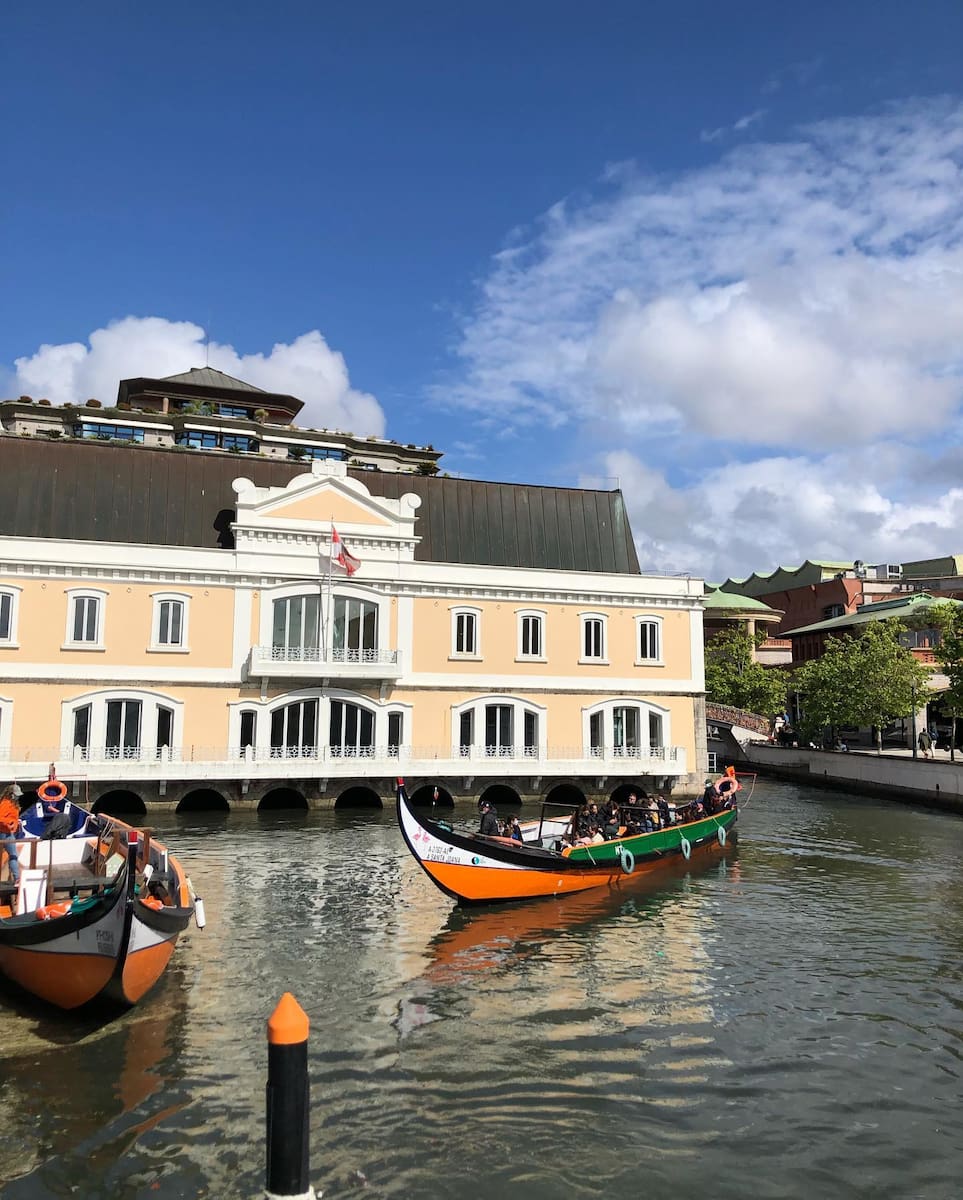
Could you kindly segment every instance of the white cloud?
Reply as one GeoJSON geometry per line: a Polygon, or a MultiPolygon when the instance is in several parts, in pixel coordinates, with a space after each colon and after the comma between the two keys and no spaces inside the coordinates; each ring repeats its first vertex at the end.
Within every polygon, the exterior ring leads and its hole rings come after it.
{"type": "Polygon", "coordinates": [[[14,385],[19,393],[48,398],[56,403],[80,402],[93,397],[109,403],[115,400],[119,379],[142,376],[159,378],[207,364],[265,390],[294,395],[305,402],[298,424],[381,436],[385,429],[385,416],[375,397],[352,388],[343,355],[331,349],[317,329],[301,335],[290,343],[275,343],[269,354],[238,354],[232,346],[214,343],[206,347],[203,328],[190,322],[174,322],[161,318],[128,316],[90,334],[89,343],[44,344],[32,355],[15,360],[14,385]]]}
{"type": "MultiPolygon", "coordinates": [[[[797,131],[791,141],[739,146],[707,168],[656,179],[620,165],[596,198],[553,205],[530,234],[496,256],[457,346],[461,370],[438,394],[490,419],[501,409],[519,427],[552,427],[617,447],[633,460],[626,491],[632,502],[652,492],[651,505],[639,507],[634,524],[647,565],[734,575],[809,556],[901,559],[963,549],[960,494],[945,481],[960,434],[963,393],[963,102],[947,98],[894,105],[873,115],[822,122],[797,131]],[[731,463],[715,482],[712,465],[721,461],[731,463]],[[938,453],[940,473],[926,470],[938,453]]],[[[610,456],[598,473],[614,473],[610,456]]]]}
{"type": "Polygon", "coordinates": [[[760,121],[766,115],[767,109],[758,109],[736,120],[733,124],[716,128],[712,130],[702,130],[700,134],[700,140],[706,143],[711,143],[719,141],[734,133],[741,133],[760,121]]]}

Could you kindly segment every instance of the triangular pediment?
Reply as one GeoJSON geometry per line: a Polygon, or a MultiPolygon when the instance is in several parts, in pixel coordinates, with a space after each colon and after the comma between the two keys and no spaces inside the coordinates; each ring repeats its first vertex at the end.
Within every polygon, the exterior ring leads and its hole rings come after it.
{"type": "Polygon", "coordinates": [[[274,503],[265,505],[259,509],[259,515],[265,519],[271,516],[293,521],[338,525],[359,524],[372,525],[382,528],[393,526],[396,521],[364,504],[356,496],[346,494],[332,484],[325,484],[305,495],[281,499],[274,503]]]}

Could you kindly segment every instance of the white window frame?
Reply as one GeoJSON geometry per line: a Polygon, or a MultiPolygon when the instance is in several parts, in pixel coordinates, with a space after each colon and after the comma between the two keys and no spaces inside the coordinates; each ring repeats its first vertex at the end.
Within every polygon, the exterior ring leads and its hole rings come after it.
{"type": "Polygon", "coordinates": [[[533,609],[521,609],[516,611],[516,628],[517,634],[516,657],[515,661],[522,662],[547,662],[547,652],[546,648],[547,634],[547,614],[545,610],[533,609]],[[530,620],[538,621],[540,644],[540,650],[539,654],[523,653],[523,635],[525,623],[530,620]]]}
{"type": "Polygon", "coordinates": [[[458,606],[450,609],[451,617],[451,645],[450,660],[463,660],[478,661],[482,660],[481,643],[481,620],[482,610],[476,607],[468,606],[458,606]],[[457,646],[458,622],[461,617],[471,618],[474,626],[474,648],[470,651],[458,651],[457,646]]]}
{"type": "MultiPolygon", "coordinates": [[[[331,621],[327,620],[328,599],[326,594],[320,602],[322,606],[322,623],[328,627],[324,630],[326,662],[331,659],[334,609],[334,598],[338,596],[370,602],[377,606],[377,619],[378,653],[387,648],[390,639],[391,621],[391,597],[372,588],[338,579],[333,580],[330,609],[331,621]]],[[[274,619],[274,602],[301,596],[320,596],[319,589],[303,583],[262,590],[259,625],[259,644],[269,650],[273,643],[274,619]]]]}
{"type": "Polygon", "coordinates": [[[9,756],[12,742],[13,700],[4,696],[0,696],[0,751],[9,756]]]}
{"type": "Polygon", "coordinates": [[[647,614],[635,617],[635,666],[664,666],[663,617],[647,614]],[[651,625],[655,627],[655,634],[657,641],[657,656],[642,658],[641,653],[641,630],[643,625],[651,625]]]}
{"type": "Polygon", "coordinates": [[[254,756],[261,760],[272,756],[271,738],[273,713],[278,709],[311,700],[318,700],[318,758],[328,758],[331,700],[352,704],[370,711],[374,716],[374,741],[373,758],[405,757],[411,743],[413,705],[395,700],[381,704],[367,696],[346,689],[328,688],[305,688],[288,692],[265,701],[247,699],[228,702],[230,754],[244,757],[240,749],[242,712],[255,712],[255,741],[251,749],[254,756]],[[403,740],[396,755],[388,755],[388,716],[392,713],[401,714],[403,740]]]}
{"type": "Polygon", "coordinates": [[[104,636],[107,592],[101,589],[85,587],[66,589],[67,603],[67,617],[64,644],[61,649],[70,650],[105,651],[104,636]],[[73,635],[75,620],[75,608],[78,601],[84,599],[93,599],[97,601],[96,641],[75,641],[73,635]]]}
{"type": "Polygon", "coordinates": [[[151,594],[153,605],[149,652],[174,653],[189,653],[188,635],[190,602],[192,598],[189,594],[180,592],[160,592],[151,594]],[[164,603],[180,603],[182,608],[181,621],[181,639],[179,643],[164,643],[160,641],[161,609],[164,603]]]}
{"type": "Polygon", "coordinates": [[[107,704],[111,701],[135,701],[141,704],[140,746],[136,761],[146,762],[157,758],[157,708],[166,708],[173,711],[171,746],[166,749],[173,753],[179,751],[183,744],[184,718],[184,701],[163,693],[144,689],[109,688],[84,693],[62,701],[61,733],[60,744],[66,754],[73,757],[74,712],[89,704],[91,709],[89,732],[89,760],[94,761],[106,761],[107,704]]]}
{"type": "Polygon", "coordinates": [[[608,665],[608,642],[607,615],[599,612],[584,612],[579,614],[580,617],[579,664],[589,664],[608,665]],[[586,627],[591,622],[599,622],[601,626],[601,647],[599,656],[588,656],[585,651],[586,627]]]}
{"type": "Polygon", "coordinates": [[[651,700],[635,696],[624,696],[606,700],[582,709],[583,751],[585,758],[635,758],[623,749],[616,750],[614,743],[614,713],[617,708],[637,708],[640,712],[640,739],[643,744],[639,750],[638,759],[646,759],[653,757],[653,751],[648,742],[650,716],[655,715],[661,719],[662,742],[662,756],[667,757],[671,748],[671,714],[669,709],[651,700]],[[600,751],[593,751],[591,743],[591,717],[601,713],[603,722],[603,743],[600,751]]]}
{"type": "Polygon", "coordinates": [[[485,711],[489,705],[507,706],[513,709],[513,753],[504,757],[519,760],[545,760],[547,756],[547,708],[528,699],[522,699],[514,695],[491,694],[477,697],[451,707],[452,757],[456,759],[475,757],[479,758],[498,757],[486,754],[485,737],[486,722],[485,711]],[[527,753],[524,744],[524,715],[526,711],[534,712],[538,721],[538,745],[535,754],[527,753]],[[467,752],[460,746],[460,723],[462,715],[469,711],[473,711],[472,743],[467,752]]]}
{"type": "Polygon", "coordinates": [[[8,636],[4,637],[0,636],[0,648],[11,649],[19,649],[18,629],[20,598],[22,588],[17,585],[5,584],[0,589],[0,603],[3,597],[8,597],[10,603],[9,626],[8,636]]]}

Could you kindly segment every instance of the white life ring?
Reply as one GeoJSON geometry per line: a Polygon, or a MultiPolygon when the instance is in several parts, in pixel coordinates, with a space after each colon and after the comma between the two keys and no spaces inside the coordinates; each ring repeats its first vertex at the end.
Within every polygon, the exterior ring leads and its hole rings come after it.
{"type": "Polygon", "coordinates": [[[625,847],[620,847],[620,859],[623,872],[628,875],[632,874],[635,868],[635,860],[632,851],[625,847]]]}
{"type": "Polygon", "coordinates": [[[689,860],[691,855],[691,843],[684,837],[680,837],[680,847],[683,857],[687,860],[689,860]]]}
{"type": "Polygon", "coordinates": [[[725,847],[727,835],[726,834],[726,830],[723,826],[719,826],[717,833],[718,840],[720,847],[725,847]]]}

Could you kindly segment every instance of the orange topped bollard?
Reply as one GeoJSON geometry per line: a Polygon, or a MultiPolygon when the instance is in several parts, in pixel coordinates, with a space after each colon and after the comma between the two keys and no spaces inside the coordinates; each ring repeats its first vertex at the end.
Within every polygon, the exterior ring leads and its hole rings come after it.
{"type": "Polygon", "coordinates": [[[309,1158],[309,1083],[307,1065],[307,1046],[309,1031],[309,1019],[292,994],[287,991],[281,998],[267,1023],[268,1051],[268,1080],[266,1090],[267,1154],[265,1195],[270,1200],[315,1200],[315,1192],[308,1182],[309,1158]]]}

